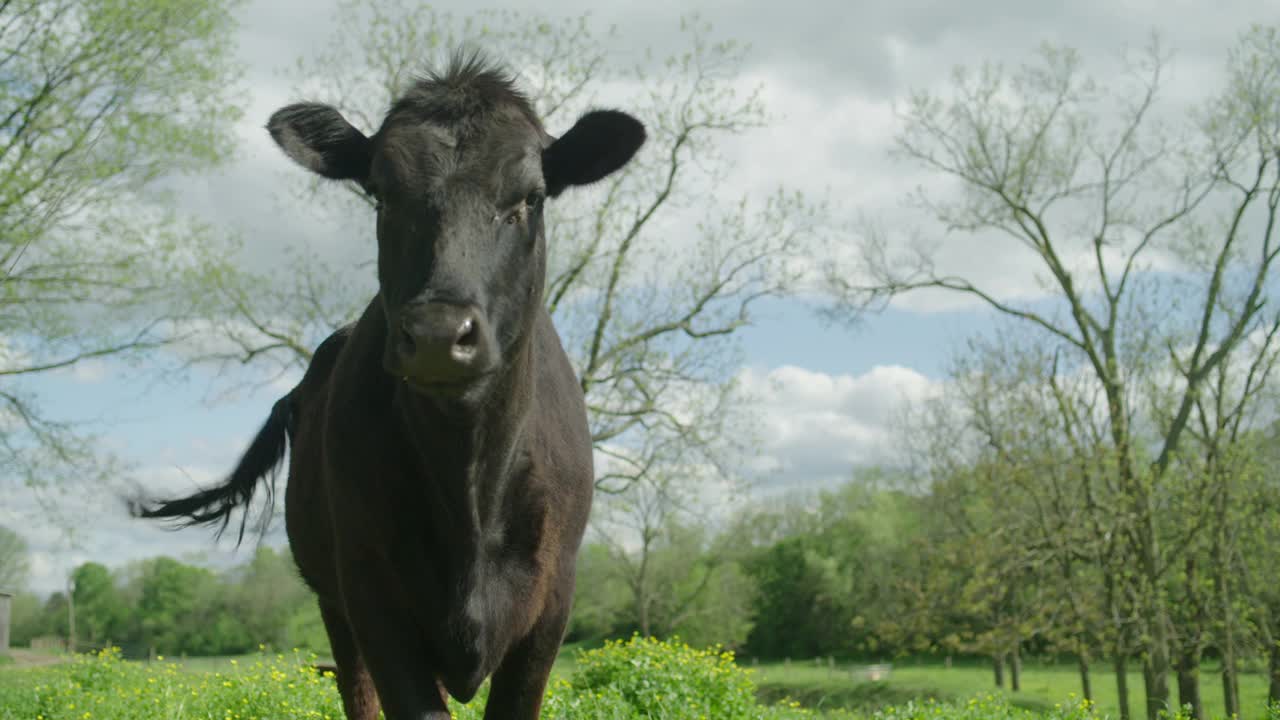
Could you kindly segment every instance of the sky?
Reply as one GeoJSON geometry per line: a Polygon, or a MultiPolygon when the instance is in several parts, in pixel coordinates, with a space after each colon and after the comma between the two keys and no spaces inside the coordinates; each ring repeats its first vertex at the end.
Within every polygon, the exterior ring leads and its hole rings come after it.
{"type": "MultiPolygon", "coordinates": [[[[1092,68],[1114,68],[1122,50],[1140,47],[1154,29],[1174,55],[1164,97],[1167,108],[1179,108],[1219,83],[1228,47],[1249,22],[1280,22],[1280,0],[1088,0],[1072,3],[983,0],[956,2],[824,0],[802,3],[721,0],[696,5],[715,38],[732,38],[752,46],[740,74],[742,86],[758,86],[775,122],[727,142],[721,150],[735,169],[725,195],[768,191],[780,180],[809,193],[828,193],[846,214],[869,212],[893,221],[910,219],[899,199],[930,176],[889,154],[897,124],[893,110],[913,89],[944,89],[956,64],[1026,61],[1044,41],[1078,48],[1092,68]]],[[[944,382],[949,355],[967,336],[990,329],[993,317],[969,301],[932,296],[906,299],[853,328],[826,323],[816,312],[819,303],[798,299],[765,302],[741,337],[745,362],[738,375],[758,399],[765,486],[773,490],[824,487],[848,478],[856,466],[892,461],[893,420],[905,403],[929,396],[944,382]]],[[[51,414],[92,422],[105,445],[132,465],[131,476],[150,488],[175,492],[213,482],[231,467],[291,377],[256,392],[211,401],[214,379],[202,371],[157,388],[109,362],[92,361],[35,382],[51,414]]],[[[246,230],[264,251],[290,237],[303,237],[319,252],[340,257],[344,238],[275,189],[283,175],[296,172],[261,128],[272,110],[296,100],[281,72],[299,57],[314,55],[333,34],[333,0],[256,0],[241,9],[237,56],[244,65],[245,117],[237,124],[234,161],[218,171],[183,179],[176,187],[181,209],[246,230]]],[[[112,566],[159,554],[197,557],[216,565],[245,560],[251,542],[238,552],[201,530],[169,532],[127,517],[117,497],[85,491],[68,499],[85,517],[71,546],[57,529],[34,520],[18,528],[32,546],[32,587],[41,593],[61,588],[70,567],[90,559],[112,566]]],[[[573,0],[543,0],[506,6],[573,18],[589,10],[593,26],[618,28],[610,60],[620,62],[682,50],[679,19],[690,5],[683,0],[650,0],[644,3],[573,0]]],[[[981,280],[1007,297],[1036,298],[1029,258],[971,238],[949,243],[943,257],[950,268],[981,280]]],[[[462,15],[476,7],[472,2],[441,2],[436,7],[462,15]]]]}

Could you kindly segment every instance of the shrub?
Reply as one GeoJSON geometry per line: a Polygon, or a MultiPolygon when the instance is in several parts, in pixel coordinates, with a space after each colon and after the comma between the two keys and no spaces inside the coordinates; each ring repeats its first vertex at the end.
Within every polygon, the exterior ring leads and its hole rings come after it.
{"type": "Polygon", "coordinates": [[[732,652],[715,649],[699,650],[677,640],[667,642],[635,636],[628,641],[610,641],[600,649],[579,652],[576,672],[571,681],[572,692],[607,698],[604,702],[623,701],[639,717],[665,720],[669,718],[741,718],[745,719],[759,717],[761,712],[755,693],[755,686],[746,671],[735,666],[732,652]]]}
{"type": "Polygon", "coordinates": [[[0,683],[0,720],[167,720],[174,717],[220,719],[234,715],[245,720],[256,718],[309,718],[337,720],[342,717],[337,691],[331,677],[321,677],[302,657],[262,656],[250,662],[229,661],[227,670],[211,673],[188,673],[169,661],[145,665],[122,660],[115,649],[78,657],[66,666],[30,671],[13,671],[15,678],[27,679],[27,683],[0,683]]]}

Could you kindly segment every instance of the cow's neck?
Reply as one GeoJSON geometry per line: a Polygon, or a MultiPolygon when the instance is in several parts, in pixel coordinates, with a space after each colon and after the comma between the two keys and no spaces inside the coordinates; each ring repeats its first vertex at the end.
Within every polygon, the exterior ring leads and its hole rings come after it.
{"type": "Polygon", "coordinates": [[[396,393],[396,403],[410,436],[410,442],[426,474],[432,500],[442,504],[440,530],[447,532],[452,543],[470,545],[467,540],[481,542],[487,532],[500,533],[501,506],[514,474],[518,473],[527,461],[523,440],[532,402],[534,356],[527,337],[512,354],[511,359],[487,384],[483,397],[462,399],[430,397],[418,394],[402,384],[396,393]]]}

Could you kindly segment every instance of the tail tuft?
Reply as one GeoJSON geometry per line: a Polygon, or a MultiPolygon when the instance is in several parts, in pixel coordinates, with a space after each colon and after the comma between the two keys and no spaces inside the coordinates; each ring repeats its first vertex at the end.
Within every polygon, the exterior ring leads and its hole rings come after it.
{"type": "Polygon", "coordinates": [[[275,479],[293,434],[294,424],[292,396],[288,394],[275,403],[269,416],[227,479],[220,485],[202,490],[188,497],[168,500],[145,500],[136,498],[129,501],[129,511],[135,517],[158,519],[172,519],[178,528],[196,525],[217,525],[216,537],[220,538],[229,525],[233,513],[238,509],[242,510],[237,546],[243,541],[250,505],[261,480],[266,479],[266,505],[263,509],[258,531],[261,536],[266,530],[275,504],[275,479]]]}

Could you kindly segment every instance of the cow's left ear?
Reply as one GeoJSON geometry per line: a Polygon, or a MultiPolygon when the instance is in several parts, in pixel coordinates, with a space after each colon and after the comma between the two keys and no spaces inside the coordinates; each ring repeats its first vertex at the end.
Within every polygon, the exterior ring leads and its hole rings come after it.
{"type": "Polygon", "coordinates": [[[554,197],[570,186],[589,184],[604,178],[624,166],[645,142],[646,134],[643,124],[632,116],[616,110],[596,110],[583,115],[574,126],[545,149],[542,154],[543,171],[548,195],[554,197]]]}
{"type": "Polygon", "coordinates": [[[368,176],[371,159],[371,144],[368,138],[353,126],[334,108],[328,105],[313,103],[299,103],[284,107],[274,113],[269,120],[267,128],[272,137],[289,158],[309,170],[329,179],[364,181],[368,176]]]}

